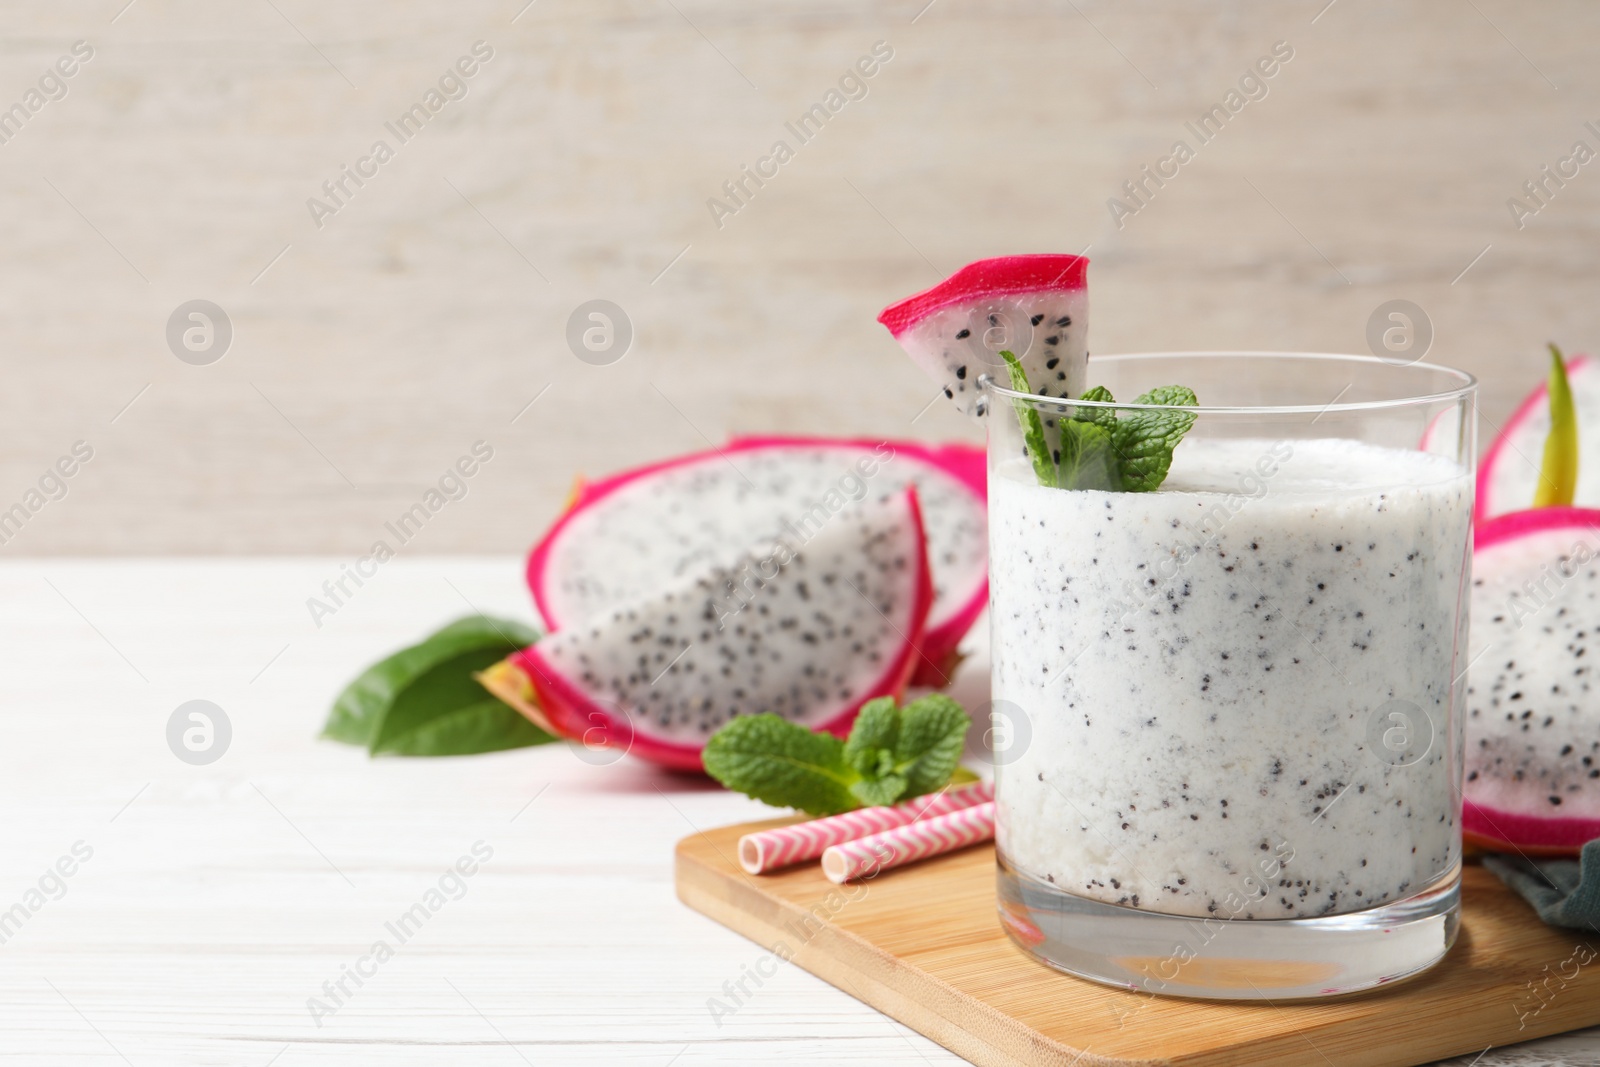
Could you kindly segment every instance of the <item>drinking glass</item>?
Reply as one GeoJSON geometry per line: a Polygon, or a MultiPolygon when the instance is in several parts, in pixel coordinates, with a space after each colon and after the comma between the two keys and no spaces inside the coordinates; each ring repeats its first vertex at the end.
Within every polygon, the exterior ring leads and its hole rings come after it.
{"type": "Polygon", "coordinates": [[[987,375],[980,383],[988,410],[993,722],[1000,919],[1019,946],[1050,966],[1090,979],[1158,994],[1220,999],[1315,997],[1355,991],[1418,973],[1445,956],[1457,932],[1461,845],[1462,701],[1465,688],[1475,433],[1473,377],[1439,366],[1348,355],[1254,352],[1194,352],[1092,357],[1089,384],[1106,386],[1118,401],[1064,401],[1008,390],[987,375]],[[1151,427],[1171,427],[1173,411],[1193,417],[1159,489],[1137,492],[1111,487],[1095,442],[1111,442],[1117,470],[1148,470],[1151,427]],[[1172,384],[1193,388],[1199,406],[1174,409],[1137,401],[1149,389],[1172,384]]]}

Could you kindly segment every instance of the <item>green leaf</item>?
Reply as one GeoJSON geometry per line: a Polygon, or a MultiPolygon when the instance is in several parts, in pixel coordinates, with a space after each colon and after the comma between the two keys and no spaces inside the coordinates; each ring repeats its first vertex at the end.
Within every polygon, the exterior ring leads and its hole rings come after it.
{"type": "MultiPolygon", "coordinates": [[[[418,644],[401,650],[371,666],[347,686],[333,706],[323,732],[326,738],[365,746],[369,744],[388,709],[404,686],[439,660],[479,646],[484,640],[485,631],[492,632],[479,617],[468,617],[454,622],[435,632],[418,644]]],[[[537,635],[534,631],[521,628],[523,633],[537,635]]]]}
{"type": "MultiPolygon", "coordinates": [[[[1144,410],[1125,412],[1117,422],[1113,436],[1113,445],[1121,466],[1122,488],[1126,491],[1155,491],[1167,477],[1175,447],[1192,426],[1196,417],[1192,412],[1144,410]]],[[[1142,405],[1195,406],[1198,401],[1193,391],[1183,386],[1168,386],[1154,389],[1138,397],[1133,403],[1142,405]]]]}
{"type": "Polygon", "coordinates": [[[889,774],[881,778],[860,781],[852,784],[850,790],[863,806],[890,806],[896,803],[906,795],[908,782],[905,776],[896,774],[889,774]]]}
{"type": "MultiPolygon", "coordinates": [[[[1076,407],[1070,419],[1060,421],[1060,458],[1057,484],[1062,488],[1116,491],[1122,488],[1121,466],[1115,450],[1114,435],[1118,420],[1116,410],[1107,408],[1076,407]]],[[[1095,386],[1085,391],[1078,399],[1109,403],[1115,402],[1112,393],[1105,386],[1095,386]]]]}
{"type": "Polygon", "coordinates": [[[371,666],[347,686],[334,703],[322,735],[327,738],[368,747],[373,754],[452,755],[501,750],[554,740],[511,708],[488,696],[471,675],[539,639],[538,632],[520,623],[473,615],[450,624],[422,641],[371,666]]]}
{"type": "MultiPolygon", "coordinates": [[[[1136,398],[1132,403],[1140,405],[1159,405],[1192,407],[1198,405],[1198,399],[1193,390],[1187,387],[1174,385],[1154,388],[1136,398]]],[[[1173,413],[1186,418],[1192,423],[1195,416],[1191,413],[1173,413]]]]}
{"type": "MultiPolygon", "coordinates": [[[[957,702],[941,694],[934,694],[897,709],[892,697],[877,698],[864,704],[846,741],[812,731],[771,714],[736,717],[711,736],[702,757],[706,772],[726,786],[772,805],[798,808],[815,815],[834,814],[864,806],[886,806],[945,787],[956,773],[971,720],[957,702]]],[[[969,772],[963,772],[962,781],[975,779],[969,772]]]]}
{"type": "Polygon", "coordinates": [[[909,796],[920,795],[943,787],[956,769],[971,721],[960,705],[946,695],[934,694],[897,709],[893,698],[880,698],[863,705],[844,747],[845,763],[863,778],[851,785],[851,792],[865,805],[890,805],[909,796]]]}
{"type": "Polygon", "coordinates": [[[398,732],[373,749],[375,753],[409,756],[437,756],[482,753],[543,744],[555,740],[514,709],[490,696],[476,703],[467,704],[423,722],[408,732],[398,732]]]}
{"type": "Polygon", "coordinates": [[[859,774],[870,778],[884,772],[884,753],[892,754],[900,725],[900,715],[893,697],[882,697],[867,702],[862,706],[844,746],[844,761],[859,774]]]}
{"type": "MultiPolygon", "coordinates": [[[[1042,420],[1038,411],[1030,402],[1015,399],[1014,404],[1022,430],[1024,443],[1040,485],[1050,487],[1056,486],[1056,468],[1044,431],[1042,420]]],[[[999,355],[1006,361],[1012,391],[1032,394],[1032,388],[1017,357],[1009,350],[1000,350],[999,355]]]]}
{"type": "Polygon", "coordinates": [[[1561,351],[1554,343],[1549,343],[1552,362],[1549,378],[1548,390],[1551,425],[1545,444],[1533,507],[1571,506],[1575,498],[1579,460],[1579,446],[1577,421],[1565,364],[1561,351]]]}
{"type": "Polygon", "coordinates": [[[701,756],[706,772],[728,788],[775,806],[796,808],[817,816],[836,814],[861,806],[850,787],[862,777],[845,763],[844,742],[829,734],[817,733],[769,713],[734,718],[711,736],[701,756]]]}
{"type": "Polygon", "coordinates": [[[1109,424],[1098,421],[1084,421],[1077,418],[1061,420],[1061,455],[1058,483],[1061,488],[1116,491],[1123,488],[1120,460],[1115,447],[1115,428],[1117,421],[1113,412],[1107,411],[1111,418],[1109,424]]]}
{"type": "MultiPolygon", "coordinates": [[[[1109,428],[1114,426],[1117,421],[1117,415],[1115,409],[1082,406],[1075,408],[1072,416],[1074,420],[1102,425],[1109,428]]],[[[1104,386],[1094,386],[1084,392],[1078,399],[1103,403],[1114,403],[1113,394],[1104,386]]]]}
{"type": "Polygon", "coordinates": [[[499,641],[491,647],[475,649],[438,662],[402,689],[383,717],[368,746],[371,753],[428,756],[456,755],[493,751],[539,744],[554,739],[515,710],[487,693],[473,676],[517,649],[499,641]]]}
{"type": "Polygon", "coordinates": [[[901,796],[919,796],[945,786],[958,766],[971,720],[960,704],[944,694],[930,694],[908,704],[900,711],[900,727],[895,749],[896,772],[905,777],[906,784],[901,796]]]}

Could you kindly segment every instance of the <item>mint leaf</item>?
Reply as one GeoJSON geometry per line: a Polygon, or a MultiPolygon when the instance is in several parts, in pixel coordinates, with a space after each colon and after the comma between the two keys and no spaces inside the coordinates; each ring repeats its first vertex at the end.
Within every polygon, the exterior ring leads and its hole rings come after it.
{"type": "Polygon", "coordinates": [[[870,701],[862,706],[844,746],[844,756],[847,763],[862,778],[850,785],[851,793],[865,806],[891,806],[904,795],[907,785],[905,776],[896,772],[895,750],[901,727],[901,714],[892,697],[882,697],[870,701]]]}
{"type": "Polygon", "coordinates": [[[861,806],[850,787],[861,776],[845,763],[844,742],[831,735],[812,731],[770,713],[736,717],[711,736],[701,756],[706,772],[730,789],[775,806],[797,808],[816,816],[836,814],[861,806]]]}
{"type": "Polygon", "coordinates": [[[865,805],[889,805],[906,798],[937,790],[948,783],[957,766],[971,721],[957,701],[936,693],[897,709],[892,698],[879,698],[864,705],[844,746],[845,761],[863,780],[851,784],[851,792],[865,805]]]}
{"type": "MultiPolygon", "coordinates": [[[[1070,419],[1061,420],[1060,459],[1057,484],[1062,488],[1116,491],[1122,488],[1120,462],[1115,451],[1114,433],[1118,422],[1116,410],[1081,406],[1075,409],[1070,419]]],[[[1105,386],[1095,386],[1085,391],[1078,399],[1109,403],[1115,402],[1112,393],[1105,386]]]]}
{"type": "Polygon", "coordinates": [[[900,725],[900,716],[893,697],[882,697],[867,702],[861,708],[844,745],[843,754],[846,763],[860,775],[869,778],[892,772],[892,763],[886,766],[886,762],[891,759],[900,725]]]}
{"type": "Polygon", "coordinates": [[[424,756],[469,754],[526,746],[554,740],[513,709],[487,695],[472,675],[538,639],[538,632],[520,623],[480,616],[459,619],[413,646],[402,650],[367,668],[336,698],[323,732],[325,738],[366,746],[372,754],[387,753],[424,756]]]}
{"type": "MultiPolygon", "coordinates": [[[[1094,423],[1110,427],[1114,426],[1117,420],[1116,410],[1108,408],[1079,406],[1075,408],[1072,418],[1079,421],[1094,423]]],[[[1113,394],[1104,386],[1094,386],[1084,392],[1078,399],[1103,403],[1114,403],[1113,394]]]]}
{"type": "Polygon", "coordinates": [[[1549,343],[1552,363],[1547,386],[1551,424],[1546,440],[1533,504],[1535,508],[1551,506],[1570,506],[1574,502],[1579,464],[1578,426],[1564,359],[1560,350],[1554,343],[1549,343]]]}
{"type": "Polygon", "coordinates": [[[1058,483],[1061,488],[1117,491],[1123,488],[1120,460],[1116,452],[1114,433],[1117,422],[1114,412],[1106,410],[1110,422],[1080,420],[1076,417],[1061,421],[1061,454],[1058,483]]]}
{"type": "MultiPolygon", "coordinates": [[[[1056,468],[1045,434],[1042,420],[1038,411],[1031,403],[1015,399],[1014,404],[1022,429],[1025,448],[1029,456],[1040,485],[1050,487],[1056,485],[1056,468]]],[[[1013,391],[1031,394],[1033,390],[1017,357],[1009,350],[1002,350],[998,353],[1006,362],[1010,384],[1013,391]]]]}
{"type": "MultiPolygon", "coordinates": [[[[1117,421],[1113,435],[1113,446],[1121,466],[1122,488],[1126,491],[1155,491],[1167,477],[1175,447],[1192,426],[1196,417],[1192,412],[1125,411],[1117,421]]],[[[1150,405],[1193,406],[1198,402],[1194,391],[1182,386],[1168,386],[1150,390],[1132,403],[1150,405]]]]}
{"type": "Polygon", "coordinates": [[[895,751],[897,772],[905,776],[906,784],[903,796],[919,796],[942,788],[949,782],[959,763],[971,721],[960,703],[942,694],[930,694],[908,704],[900,712],[900,728],[895,751]]]}
{"type": "Polygon", "coordinates": [[[860,781],[852,784],[850,788],[852,793],[860,802],[863,807],[890,806],[907,796],[908,784],[905,775],[889,774],[882,778],[860,781]]]}
{"type": "Polygon", "coordinates": [[[706,771],[725,786],[774,806],[794,807],[815,815],[829,815],[865,806],[886,806],[945,787],[960,772],[964,782],[974,778],[957,767],[971,719],[952,698],[936,693],[898,709],[890,696],[864,703],[847,741],[812,731],[771,714],[736,717],[711,736],[701,757],[706,771]]]}
{"type": "MultiPolygon", "coordinates": [[[[1132,403],[1145,405],[1198,406],[1198,400],[1193,390],[1187,387],[1174,385],[1153,388],[1135,399],[1132,403]]],[[[1173,414],[1186,418],[1192,423],[1194,414],[1181,412],[1173,414]]]]}

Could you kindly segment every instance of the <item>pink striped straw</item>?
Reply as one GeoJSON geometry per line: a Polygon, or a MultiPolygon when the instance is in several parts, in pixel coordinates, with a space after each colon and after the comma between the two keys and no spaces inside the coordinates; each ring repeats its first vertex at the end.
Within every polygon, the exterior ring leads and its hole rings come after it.
{"type": "Polygon", "coordinates": [[[995,803],[989,801],[932,818],[904,825],[860,839],[831,846],[823,853],[821,866],[825,875],[836,884],[863,877],[871,877],[882,871],[949,852],[991,839],[994,833],[995,803]]]}
{"type": "Polygon", "coordinates": [[[739,842],[739,862],[747,873],[758,874],[818,858],[831,846],[987,802],[993,800],[993,785],[987,782],[976,782],[932,795],[915,798],[892,807],[872,807],[796,824],[791,826],[744,835],[739,842]]]}

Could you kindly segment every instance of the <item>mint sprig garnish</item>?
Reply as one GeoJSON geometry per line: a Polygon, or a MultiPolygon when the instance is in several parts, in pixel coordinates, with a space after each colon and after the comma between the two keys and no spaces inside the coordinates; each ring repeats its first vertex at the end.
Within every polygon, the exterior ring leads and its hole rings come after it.
{"type": "MultiPolygon", "coordinates": [[[[1117,420],[1116,411],[1104,408],[1079,406],[1074,409],[1072,419],[1111,427],[1115,426],[1117,420]]],[[[1114,399],[1109,389],[1104,386],[1094,386],[1082,393],[1078,400],[1099,403],[1114,403],[1114,399]]]]}
{"type": "Polygon", "coordinates": [[[880,698],[863,705],[847,740],[810,730],[771,713],[736,717],[711,736],[701,756],[706,772],[730,789],[775,806],[796,808],[814,815],[832,815],[862,807],[886,805],[934,791],[953,781],[971,720],[959,704],[943,694],[931,694],[897,709],[893,698],[880,698]]]}
{"type": "MultiPolygon", "coordinates": [[[[1194,412],[1145,410],[1121,412],[1108,408],[1076,406],[1071,415],[1057,419],[1060,437],[1059,458],[1050,454],[1038,410],[1031,402],[1015,401],[1025,445],[1039,483],[1046,487],[1136,492],[1155,491],[1167,477],[1176,446],[1194,424],[1194,412]]],[[[1185,386],[1164,386],[1139,395],[1134,404],[1193,408],[1198,402],[1195,392],[1185,386]]],[[[1011,352],[1003,351],[1013,391],[1032,392],[1021,365],[1011,352]]],[[[1078,400],[1114,404],[1110,390],[1097,385],[1083,393],[1078,400]]]]}
{"type": "MultiPolygon", "coordinates": [[[[1192,412],[1139,410],[1125,413],[1118,418],[1113,435],[1115,453],[1120,461],[1123,490],[1133,492],[1152,491],[1159,487],[1168,475],[1175,447],[1192,426],[1196,417],[1192,412]]],[[[1135,404],[1173,406],[1196,406],[1197,398],[1193,390],[1180,386],[1168,386],[1154,389],[1136,398],[1135,404]]]]}
{"type": "Polygon", "coordinates": [[[1054,485],[1067,489],[1091,489],[1118,491],[1124,489],[1119,461],[1116,452],[1114,431],[1097,422],[1064,418],[1061,422],[1061,458],[1054,485]]]}
{"type": "MultiPolygon", "coordinates": [[[[1042,421],[1038,411],[1031,403],[1015,400],[1014,405],[1021,423],[1025,447],[1041,484],[1048,485],[1054,482],[1056,465],[1048,445],[1042,421]]],[[[1008,350],[1000,350],[999,355],[1005,360],[1011,387],[1016,392],[1032,392],[1025,372],[1016,356],[1008,350]]]]}
{"type": "MultiPolygon", "coordinates": [[[[1116,412],[1110,409],[1080,406],[1075,408],[1070,417],[1059,419],[1060,435],[1059,463],[1054,482],[1050,483],[1062,488],[1119,491],[1123,488],[1120,463],[1115,453],[1114,431],[1117,425],[1116,412]]],[[[1079,399],[1112,403],[1112,394],[1103,386],[1095,386],[1084,393],[1079,399]]]]}

